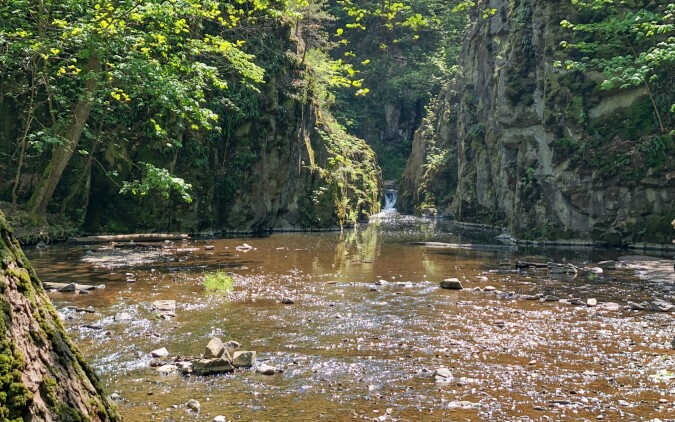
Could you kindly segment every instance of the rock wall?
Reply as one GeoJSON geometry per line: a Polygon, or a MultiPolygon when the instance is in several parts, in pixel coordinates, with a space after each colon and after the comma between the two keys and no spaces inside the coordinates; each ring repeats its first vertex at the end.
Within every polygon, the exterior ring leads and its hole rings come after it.
{"type": "MultiPolygon", "coordinates": [[[[660,134],[645,89],[601,91],[599,87],[600,75],[562,69],[552,66],[564,35],[561,20],[577,18],[569,0],[492,0],[479,3],[479,8],[495,8],[497,13],[489,17],[475,16],[462,49],[461,72],[443,91],[421,129],[416,133],[413,148],[401,185],[400,202],[408,212],[435,212],[461,220],[508,226],[517,236],[536,238],[586,238],[613,243],[642,240],[668,243],[668,224],[675,215],[675,148],[672,134],[660,134]]],[[[674,80],[662,81],[664,87],[672,86],[674,80]]]]}
{"type": "Polygon", "coordinates": [[[0,271],[0,421],[118,421],[119,417],[114,407],[101,389],[97,378],[70,340],[40,282],[20,248],[5,220],[4,216],[0,211],[0,254],[2,258],[2,267],[0,271]]]}

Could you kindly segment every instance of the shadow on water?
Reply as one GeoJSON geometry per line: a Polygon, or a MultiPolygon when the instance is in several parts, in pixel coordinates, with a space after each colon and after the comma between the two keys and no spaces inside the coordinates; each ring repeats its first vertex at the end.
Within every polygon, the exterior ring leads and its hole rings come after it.
{"type": "MultiPolygon", "coordinates": [[[[601,273],[553,274],[544,269],[514,270],[515,259],[533,258],[569,263],[577,267],[616,255],[615,251],[428,247],[418,242],[495,245],[497,232],[461,226],[449,221],[403,217],[391,208],[374,217],[371,223],[343,233],[276,234],[265,238],[195,240],[166,251],[159,259],[137,265],[96,266],[86,261],[88,249],[63,247],[26,251],[43,280],[107,285],[91,294],[50,293],[74,339],[100,374],[108,390],[121,396],[118,406],[127,421],[212,420],[217,415],[241,421],[438,420],[531,420],[630,419],[675,418],[674,352],[669,344],[675,334],[672,314],[623,309],[630,302],[658,299],[675,301],[673,285],[640,279],[630,268],[608,269],[601,273]],[[165,346],[172,355],[199,355],[211,336],[240,341],[245,349],[257,350],[259,359],[284,371],[269,377],[248,369],[211,377],[160,375],[150,364],[149,351],[165,346]],[[202,284],[203,273],[223,268],[235,274],[234,290],[228,295],[207,293],[202,284]],[[175,317],[164,318],[152,309],[153,300],[176,300],[175,317]],[[548,296],[564,300],[597,298],[600,306],[590,307],[535,299],[548,296]],[[460,291],[439,289],[438,282],[449,277],[457,277],[465,287],[460,291]],[[201,403],[201,413],[191,415],[183,404],[193,397],[201,403]],[[434,377],[435,370],[447,367],[453,378],[434,377]],[[293,297],[294,305],[281,304],[281,297],[293,297]],[[74,308],[88,308],[95,312],[79,312],[74,308]]],[[[95,258],[104,252],[94,249],[95,258]]]]}

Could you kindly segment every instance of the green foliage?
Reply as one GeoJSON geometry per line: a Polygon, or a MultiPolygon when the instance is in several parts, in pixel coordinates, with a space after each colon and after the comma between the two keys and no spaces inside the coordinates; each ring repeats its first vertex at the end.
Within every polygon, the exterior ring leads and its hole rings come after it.
{"type": "Polygon", "coordinates": [[[158,168],[151,164],[147,163],[140,163],[144,168],[144,176],[142,180],[135,180],[131,182],[124,182],[120,190],[120,194],[127,194],[143,196],[154,190],[160,192],[163,197],[168,199],[171,192],[176,192],[185,202],[192,203],[192,198],[188,191],[193,187],[181,178],[175,177],[170,174],[168,170],[158,168]]]}
{"type": "Polygon", "coordinates": [[[207,291],[225,292],[226,293],[232,290],[233,286],[233,280],[232,276],[228,273],[223,271],[216,271],[204,275],[204,286],[207,291]]]}
{"type": "Polygon", "coordinates": [[[592,69],[600,71],[605,78],[601,85],[602,90],[623,89],[642,86],[649,91],[654,113],[660,129],[663,133],[672,122],[668,115],[672,113],[675,98],[672,92],[658,92],[659,85],[663,80],[672,79],[675,65],[675,3],[638,1],[632,2],[616,2],[612,0],[572,0],[584,21],[576,23],[565,20],[561,22],[562,27],[574,32],[575,38],[570,41],[563,41],[560,46],[567,51],[568,58],[556,61],[555,65],[571,70],[576,69],[584,71],[592,69]]]}

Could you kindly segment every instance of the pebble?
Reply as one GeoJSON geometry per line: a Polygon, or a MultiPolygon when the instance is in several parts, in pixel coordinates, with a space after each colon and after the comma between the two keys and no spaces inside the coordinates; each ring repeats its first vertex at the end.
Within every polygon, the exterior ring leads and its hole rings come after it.
{"type": "Polygon", "coordinates": [[[197,412],[199,412],[201,407],[199,402],[198,401],[194,399],[190,399],[186,404],[186,407],[191,410],[197,412]]]}

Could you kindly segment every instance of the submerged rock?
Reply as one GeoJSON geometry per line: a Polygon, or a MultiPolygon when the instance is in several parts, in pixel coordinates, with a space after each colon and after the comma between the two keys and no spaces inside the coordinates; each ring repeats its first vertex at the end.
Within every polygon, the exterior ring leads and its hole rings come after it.
{"type": "Polygon", "coordinates": [[[459,279],[455,278],[449,278],[440,282],[440,287],[444,289],[458,290],[462,290],[464,288],[463,287],[459,279]]]}
{"type": "Polygon", "coordinates": [[[232,365],[229,360],[221,358],[216,358],[214,359],[201,359],[193,362],[193,373],[200,375],[209,375],[213,374],[229,372],[233,372],[235,368],[232,365]]]}

